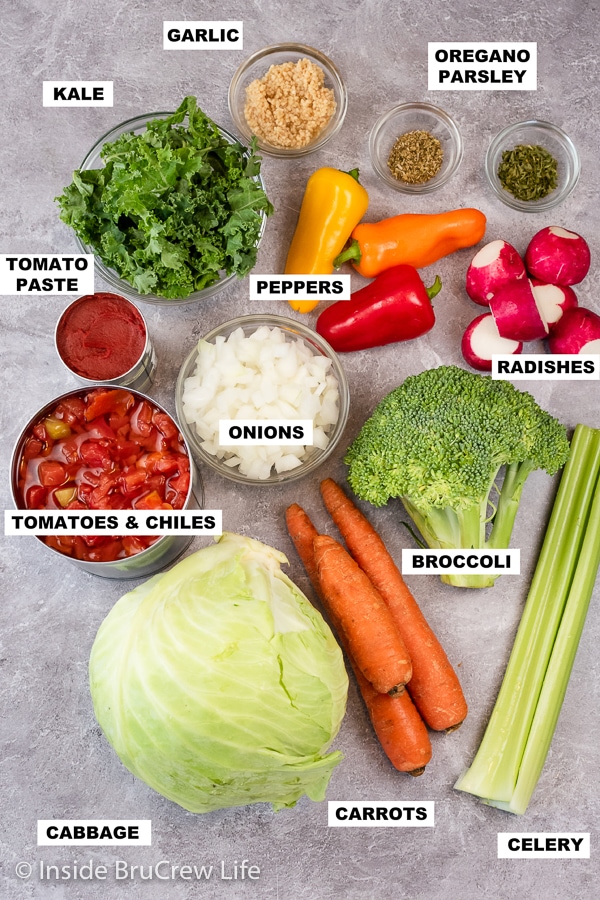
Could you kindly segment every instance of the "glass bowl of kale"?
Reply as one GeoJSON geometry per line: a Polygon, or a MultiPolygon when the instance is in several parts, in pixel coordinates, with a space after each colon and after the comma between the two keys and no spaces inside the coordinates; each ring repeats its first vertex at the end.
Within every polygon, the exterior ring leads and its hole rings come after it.
{"type": "Polygon", "coordinates": [[[60,218],[74,230],[80,252],[95,254],[97,274],[117,292],[137,301],[169,305],[190,303],[209,299],[253,268],[268,216],[272,211],[260,172],[261,161],[253,146],[246,147],[197,108],[195,97],[186,97],[175,113],[159,112],[137,116],[116,126],[96,142],[57,201],[61,208],[60,218]]]}

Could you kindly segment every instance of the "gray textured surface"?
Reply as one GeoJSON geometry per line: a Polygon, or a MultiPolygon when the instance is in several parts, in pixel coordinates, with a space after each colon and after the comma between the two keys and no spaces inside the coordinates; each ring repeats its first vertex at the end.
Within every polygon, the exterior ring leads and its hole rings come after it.
{"type": "MultiPolygon", "coordinates": [[[[461,675],[471,714],[457,734],[433,736],[434,757],[424,776],[417,781],[395,773],[377,746],[353,683],[346,718],[335,744],[346,756],[333,775],[329,799],[436,800],[435,829],[327,829],[325,805],[304,801],[277,816],[264,806],[194,816],[160,798],[126,772],[95,725],[87,687],[87,659],[96,629],[125,586],[88,577],[62,559],[49,559],[33,539],[4,539],[0,562],[3,577],[2,628],[1,895],[9,898],[144,897],[387,898],[411,900],[546,897],[576,900],[597,896],[599,730],[598,605],[593,603],[547,765],[526,817],[519,820],[451,790],[453,782],[474,754],[498,689],[524,601],[555,485],[541,472],[528,482],[513,541],[522,551],[522,577],[504,577],[494,589],[476,594],[443,587],[432,577],[413,577],[410,582],[461,675]],[[244,883],[215,878],[204,884],[131,880],[52,885],[14,877],[16,862],[112,862],[116,857],[144,866],[166,858],[176,864],[247,860],[261,867],[260,881],[244,883]],[[57,850],[36,847],[36,819],[51,818],[152,818],[153,848],[57,850]],[[505,861],[495,858],[498,831],[592,832],[592,859],[588,861],[505,861]]],[[[508,238],[522,251],[535,230],[554,223],[583,232],[593,246],[593,271],[579,290],[581,302],[599,311],[595,285],[599,268],[597,3],[506,0],[484,5],[461,0],[415,3],[370,0],[230,3],[66,2],[4,2],[2,20],[2,252],[73,252],[74,242],[52,203],[89,147],[111,126],[138,113],[175,107],[186,93],[196,92],[204,109],[218,122],[230,128],[226,97],[229,80],[243,57],[271,42],[298,39],[331,55],[346,79],[350,105],[343,130],[323,151],[296,162],[265,159],[263,174],[277,211],[268,228],[256,271],[281,272],[307,176],[319,165],[360,166],[374,218],[403,211],[439,211],[459,205],[479,206],[488,216],[488,238],[508,238]],[[491,137],[504,125],[529,117],[547,119],[564,127],[581,152],[583,175],[574,195],[554,213],[531,216],[510,211],[494,199],[483,178],[483,154],[491,137]],[[457,119],[465,141],[465,156],[459,172],[442,191],[421,200],[408,200],[379,184],[368,161],[368,131],[378,115],[397,102],[419,99],[440,103],[457,119]],[[538,92],[427,92],[427,40],[538,40],[538,92]],[[244,19],[245,50],[228,52],[163,52],[162,19],[244,19]],[[114,109],[42,109],[42,79],[114,79],[114,109]]],[[[2,469],[6,474],[12,445],[23,424],[38,407],[71,386],[54,354],[52,332],[66,300],[7,297],[3,303],[2,469]]],[[[344,358],[353,397],[345,443],[352,438],[375,403],[404,376],[442,362],[460,364],[459,336],[476,311],[463,292],[463,278],[471,253],[464,250],[435,266],[445,282],[435,329],[422,340],[344,358]]],[[[300,497],[321,528],[329,527],[318,498],[318,480],[284,489],[244,489],[204,472],[208,507],[222,507],[225,527],[264,540],[289,553],[291,575],[309,592],[307,581],[284,531],[284,506],[300,497]]],[[[209,304],[177,310],[144,306],[160,362],[154,395],[172,410],[176,372],[197,337],[222,321],[252,310],[241,282],[209,304]]],[[[539,382],[523,385],[570,427],[580,420],[599,426],[597,384],[539,382]]],[[[405,539],[394,504],[371,516],[392,550],[398,554],[405,539]]],[[[341,453],[321,473],[344,479],[341,453]]],[[[3,506],[10,506],[2,478],[3,506]]]]}

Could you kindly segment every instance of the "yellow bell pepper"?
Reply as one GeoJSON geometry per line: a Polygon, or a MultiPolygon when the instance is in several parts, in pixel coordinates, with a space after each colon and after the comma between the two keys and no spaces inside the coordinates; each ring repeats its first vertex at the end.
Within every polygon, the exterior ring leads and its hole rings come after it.
{"type": "MultiPolygon", "coordinates": [[[[329,275],[334,271],[333,262],[345,245],[351,233],[362,218],[368,208],[368,194],[358,181],[358,170],[354,169],[349,173],[325,166],[314,172],[308,180],[295,232],[289,250],[285,267],[285,274],[300,274],[329,275]]],[[[303,313],[311,312],[319,300],[288,300],[294,310],[303,313]]]]}

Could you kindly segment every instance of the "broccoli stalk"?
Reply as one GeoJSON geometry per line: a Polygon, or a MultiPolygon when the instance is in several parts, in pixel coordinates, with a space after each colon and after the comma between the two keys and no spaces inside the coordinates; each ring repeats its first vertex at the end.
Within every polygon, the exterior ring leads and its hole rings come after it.
{"type": "MultiPolygon", "coordinates": [[[[533,469],[542,468],[552,475],[564,465],[569,453],[569,444],[564,427],[548,413],[541,409],[531,395],[517,390],[510,382],[496,380],[452,366],[429,370],[409,378],[380,403],[348,451],[349,482],[357,496],[377,506],[385,505],[391,497],[399,497],[428,547],[436,549],[508,549],[524,483],[533,469]]],[[[493,574],[441,575],[444,583],[465,587],[492,587],[498,576],[493,574]]]]}

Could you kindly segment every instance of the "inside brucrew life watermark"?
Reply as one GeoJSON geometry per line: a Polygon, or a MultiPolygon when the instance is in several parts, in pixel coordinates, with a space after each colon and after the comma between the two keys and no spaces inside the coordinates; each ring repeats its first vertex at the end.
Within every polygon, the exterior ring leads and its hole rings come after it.
{"type": "MultiPolygon", "coordinates": [[[[161,860],[155,863],[133,864],[128,861],[117,859],[106,865],[93,860],[82,862],[76,861],[58,864],[51,864],[40,860],[37,870],[38,880],[48,882],[111,880],[120,881],[206,881],[211,880],[234,881],[259,880],[261,875],[260,867],[248,860],[220,860],[215,863],[191,863],[187,864],[175,863],[169,860],[161,860]]],[[[18,877],[29,877],[20,872],[18,877]]],[[[29,875],[35,874],[32,866],[29,875]]]]}

